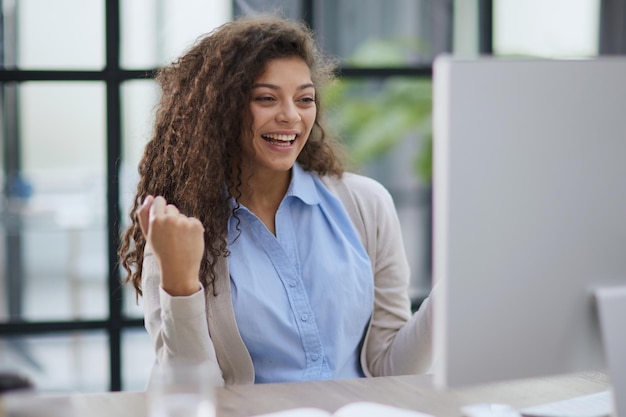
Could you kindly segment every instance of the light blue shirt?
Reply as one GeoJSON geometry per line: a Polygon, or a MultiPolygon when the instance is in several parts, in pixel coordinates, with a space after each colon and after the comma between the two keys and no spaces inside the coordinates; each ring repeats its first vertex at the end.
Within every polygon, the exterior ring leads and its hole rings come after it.
{"type": "Polygon", "coordinates": [[[254,364],[255,382],[300,381],[360,377],[364,376],[359,360],[360,344],[372,312],[373,298],[373,276],[370,260],[348,215],[340,200],[328,191],[317,175],[305,171],[296,164],[292,170],[292,179],[286,195],[280,205],[276,215],[276,236],[251,212],[242,206],[236,211],[241,223],[232,215],[228,224],[229,259],[233,304],[238,328],[254,364]]]}

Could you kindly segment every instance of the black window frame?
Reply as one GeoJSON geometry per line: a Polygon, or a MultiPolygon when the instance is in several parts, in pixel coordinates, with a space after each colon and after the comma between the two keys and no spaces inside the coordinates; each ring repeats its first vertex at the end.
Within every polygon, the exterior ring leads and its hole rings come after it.
{"type": "MultiPolygon", "coordinates": [[[[120,88],[124,81],[152,78],[155,69],[139,70],[126,70],[120,67],[120,15],[119,0],[105,0],[105,67],[101,70],[29,70],[0,68],[0,82],[3,92],[5,85],[12,85],[30,81],[101,82],[105,84],[106,92],[106,200],[107,263],[108,267],[107,280],[107,288],[109,316],[102,320],[25,321],[12,316],[8,322],[0,322],[0,337],[35,336],[81,331],[104,331],[108,338],[109,362],[109,391],[118,391],[122,389],[122,333],[124,329],[143,327],[143,319],[124,318],[119,265],[119,261],[117,253],[120,242],[120,211],[119,162],[122,158],[121,117],[120,88]]],[[[14,174],[20,170],[19,136],[16,131],[8,132],[5,122],[5,159],[4,168],[7,174],[14,174]]],[[[2,93],[3,105],[15,113],[15,100],[8,104],[2,93]]],[[[22,267],[17,264],[11,273],[20,276],[22,267]]],[[[20,291],[19,280],[10,290],[15,293],[20,291]]],[[[6,249],[14,251],[18,246],[14,240],[6,249]]],[[[16,254],[12,253],[10,259],[14,259],[16,254]]],[[[17,129],[14,125],[8,129],[17,129]]]]}

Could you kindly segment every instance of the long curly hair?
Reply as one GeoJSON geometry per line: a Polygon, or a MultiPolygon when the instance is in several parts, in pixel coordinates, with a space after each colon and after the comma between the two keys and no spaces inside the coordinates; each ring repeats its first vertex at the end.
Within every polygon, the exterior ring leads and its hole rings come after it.
{"type": "Polygon", "coordinates": [[[153,136],[146,146],[138,168],[140,177],[130,214],[131,224],[123,236],[119,251],[122,266],[126,273],[125,282],[131,282],[138,296],[142,296],[141,281],[144,251],[146,243],[135,214],[147,195],[160,195],[186,215],[198,218],[204,226],[205,252],[201,263],[199,279],[206,289],[211,288],[216,280],[215,266],[218,258],[229,256],[226,235],[228,218],[236,213],[229,202],[232,197],[238,202],[241,184],[242,139],[251,128],[249,105],[253,83],[263,72],[268,61],[278,58],[301,57],[310,68],[312,80],[316,86],[316,99],[317,113],[311,133],[297,160],[303,168],[321,175],[341,176],[344,170],[343,148],[328,135],[322,121],[322,106],[320,102],[320,87],[333,80],[334,62],[323,55],[316,46],[312,32],[302,23],[285,19],[267,16],[241,19],[225,24],[201,38],[180,59],[156,72],[156,79],[163,91],[157,110],[153,136]]]}

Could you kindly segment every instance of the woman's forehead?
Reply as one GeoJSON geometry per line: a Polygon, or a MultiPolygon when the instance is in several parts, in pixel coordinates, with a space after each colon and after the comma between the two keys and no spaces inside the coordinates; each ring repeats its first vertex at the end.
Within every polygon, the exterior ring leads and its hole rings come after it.
{"type": "Polygon", "coordinates": [[[275,58],[267,61],[259,75],[256,79],[254,83],[262,83],[269,80],[276,82],[287,79],[300,79],[302,83],[311,83],[311,71],[307,63],[301,57],[290,57],[286,58],[275,58]]]}

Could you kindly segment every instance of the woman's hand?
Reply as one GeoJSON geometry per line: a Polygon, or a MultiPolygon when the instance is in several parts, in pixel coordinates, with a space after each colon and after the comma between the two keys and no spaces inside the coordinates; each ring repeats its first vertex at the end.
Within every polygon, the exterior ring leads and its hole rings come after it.
{"type": "Polygon", "coordinates": [[[181,214],[175,206],[167,203],[163,197],[147,196],[137,213],[140,226],[146,241],[151,247],[160,265],[161,271],[161,287],[172,296],[184,296],[191,295],[200,290],[199,277],[200,264],[204,251],[204,228],[198,219],[181,214]]]}

